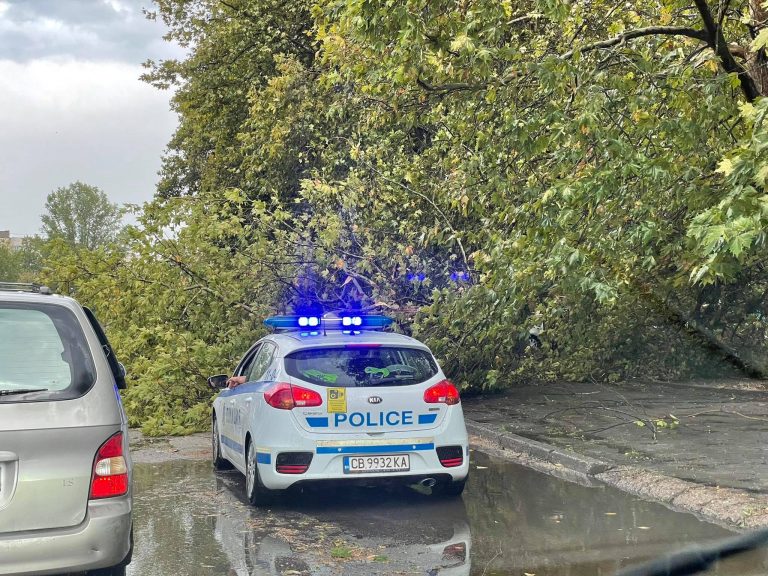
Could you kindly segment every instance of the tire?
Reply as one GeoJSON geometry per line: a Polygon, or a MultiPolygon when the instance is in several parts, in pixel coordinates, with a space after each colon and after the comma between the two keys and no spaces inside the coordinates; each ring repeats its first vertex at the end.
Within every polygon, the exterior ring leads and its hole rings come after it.
{"type": "Polygon", "coordinates": [[[232,468],[232,464],[222,456],[221,450],[220,437],[218,431],[217,419],[214,417],[212,427],[212,457],[214,470],[228,470],[232,468]]]}
{"type": "Polygon", "coordinates": [[[262,506],[268,504],[272,501],[272,492],[261,483],[258,471],[256,450],[253,442],[248,442],[246,461],[246,495],[251,505],[256,506],[262,506]]]}
{"type": "Polygon", "coordinates": [[[432,494],[441,497],[460,497],[464,490],[466,483],[466,478],[458,481],[452,481],[436,485],[432,490],[432,494]]]}

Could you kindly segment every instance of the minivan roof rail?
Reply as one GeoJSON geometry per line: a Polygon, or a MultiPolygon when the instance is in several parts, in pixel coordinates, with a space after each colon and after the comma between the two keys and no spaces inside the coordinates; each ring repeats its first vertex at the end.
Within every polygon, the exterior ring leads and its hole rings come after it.
{"type": "Polygon", "coordinates": [[[44,295],[51,295],[52,293],[51,289],[47,286],[42,285],[35,283],[4,282],[3,282],[0,282],[0,291],[28,292],[32,293],[36,293],[44,295]]]}

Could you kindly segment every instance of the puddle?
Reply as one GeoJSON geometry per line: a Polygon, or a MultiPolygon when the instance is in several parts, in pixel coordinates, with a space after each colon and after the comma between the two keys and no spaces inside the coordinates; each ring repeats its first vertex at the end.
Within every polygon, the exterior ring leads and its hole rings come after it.
{"type": "MultiPolygon", "coordinates": [[[[463,499],[441,500],[410,490],[355,489],[311,490],[286,496],[269,509],[256,509],[245,504],[243,479],[238,473],[214,474],[208,462],[177,461],[136,465],[135,526],[136,550],[128,574],[135,576],[276,575],[280,576],[394,574],[498,576],[607,575],[634,561],[659,555],[693,542],[708,542],[733,534],[687,514],[678,513],[609,488],[579,486],[474,452],[472,475],[463,499]]],[[[725,562],[709,573],[721,576],[763,574],[768,566],[767,554],[763,551],[725,562]]]]}

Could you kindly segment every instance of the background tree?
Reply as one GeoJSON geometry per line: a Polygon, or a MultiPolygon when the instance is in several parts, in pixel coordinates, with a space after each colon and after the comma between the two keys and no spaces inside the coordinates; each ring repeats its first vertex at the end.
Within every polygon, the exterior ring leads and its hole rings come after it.
{"type": "Polygon", "coordinates": [[[18,253],[10,247],[10,243],[0,240],[0,282],[17,282],[21,273],[22,265],[21,259],[18,253]]]}
{"type": "Polygon", "coordinates": [[[115,238],[121,227],[121,211],[117,204],[111,203],[105,193],[98,188],[78,181],[67,186],[59,188],[49,194],[46,201],[46,212],[42,217],[42,230],[48,239],[61,239],[73,247],[81,247],[91,250],[106,244],[115,238]]]}
{"type": "Polygon", "coordinates": [[[762,4],[756,0],[525,1],[439,0],[367,1],[157,0],[157,15],[169,25],[169,36],[190,49],[185,59],[147,64],[146,80],[159,87],[178,86],[172,102],[181,122],[167,150],[157,197],[145,206],[122,251],[109,244],[80,256],[65,252],[47,260],[44,277],[93,306],[111,330],[133,376],[125,398],[133,422],[151,433],[180,432],[207,427],[211,392],[205,388],[205,375],[229,370],[248,342],[263,333],[262,318],[308,300],[336,310],[362,293],[363,305],[397,315],[399,327],[425,340],[466,392],[514,385],[518,380],[660,378],[766,373],[768,273],[766,262],[768,139],[764,77],[768,36],[762,4]],[[529,347],[529,328],[543,324],[540,349],[529,347]]]}

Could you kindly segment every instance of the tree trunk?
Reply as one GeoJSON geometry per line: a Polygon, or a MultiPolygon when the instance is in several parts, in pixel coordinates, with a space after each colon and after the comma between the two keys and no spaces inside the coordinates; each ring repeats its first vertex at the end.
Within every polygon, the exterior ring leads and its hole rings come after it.
{"type": "MultiPolygon", "coordinates": [[[[768,95],[768,58],[764,49],[760,49],[756,54],[751,54],[747,64],[749,73],[754,80],[756,86],[761,95],[768,95]]],[[[750,10],[752,22],[756,30],[760,30],[766,27],[768,23],[768,10],[763,5],[764,0],[750,0],[750,10]]]]}
{"type": "Polygon", "coordinates": [[[722,337],[689,314],[679,305],[668,298],[663,298],[653,294],[652,299],[664,316],[671,320],[675,324],[700,340],[710,349],[721,356],[728,362],[750,377],[764,379],[768,378],[768,363],[749,354],[745,354],[727,343],[722,337]]]}

